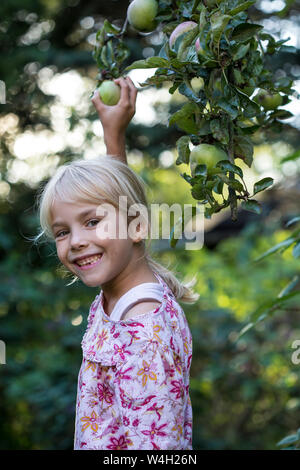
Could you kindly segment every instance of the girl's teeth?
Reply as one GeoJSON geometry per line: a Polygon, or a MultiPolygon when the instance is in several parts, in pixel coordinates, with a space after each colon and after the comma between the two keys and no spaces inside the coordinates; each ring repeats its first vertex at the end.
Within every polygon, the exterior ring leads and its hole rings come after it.
{"type": "Polygon", "coordinates": [[[80,266],[93,263],[94,262],[101,258],[102,255],[98,255],[100,256],[94,256],[96,257],[89,258],[83,261],[79,261],[78,263],[80,266]]]}

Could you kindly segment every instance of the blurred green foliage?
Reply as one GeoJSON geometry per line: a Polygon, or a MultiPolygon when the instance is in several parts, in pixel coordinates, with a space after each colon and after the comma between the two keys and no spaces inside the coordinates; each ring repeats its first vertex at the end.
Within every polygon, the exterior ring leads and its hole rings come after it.
{"type": "MultiPolygon", "coordinates": [[[[0,197],[0,339],[6,343],[6,365],[0,364],[0,449],[72,449],[73,443],[77,376],[81,361],[81,341],[90,304],[99,291],[79,283],[66,287],[68,281],[59,269],[54,245],[33,246],[28,239],[37,233],[38,223],[34,202],[38,185],[13,181],[10,176],[11,167],[18,159],[14,153],[14,143],[17,133],[52,128],[50,108],[56,97],[44,93],[38,85],[38,72],[48,66],[57,74],[74,68],[84,77],[95,79],[97,73],[86,38],[91,32],[80,24],[83,18],[94,17],[98,20],[111,14],[113,2],[73,0],[16,0],[0,2],[0,78],[7,85],[7,104],[0,107],[0,189],[9,186],[8,195],[0,197]],[[19,117],[16,126],[6,130],[3,119],[9,114],[19,117]],[[49,26],[38,26],[45,21],[49,26]]],[[[191,396],[194,416],[193,445],[195,449],[274,449],[281,438],[298,430],[300,414],[299,383],[299,366],[291,362],[293,340],[300,339],[298,300],[294,298],[284,308],[249,331],[237,341],[238,334],[246,324],[252,312],[264,302],[277,296],[299,269],[299,260],[293,257],[290,248],[283,254],[269,257],[257,263],[250,262],[275,244],[288,237],[290,229],[281,230],[280,218],[285,214],[278,214],[278,221],[265,225],[258,219],[248,224],[238,236],[221,241],[214,250],[186,251],[179,247],[175,250],[163,249],[156,254],[161,261],[171,264],[180,277],[192,277],[196,272],[198,281],[195,287],[201,296],[196,306],[184,306],[193,335],[193,357],[191,373],[191,396]]],[[[191,198],[177,168],[161,169],[158,156],[163,150],[172,150],[180,132],[158,124],[148,127],[132,123],[128,130],[128,146],[144,156],[143,164],[132,165],[150,186],[149,201],[191,203],[191,198]]],[[[131,60],[139,59],[148,38],[131,36],[127,39],[132,51],[131,60]]],[[[69,145],[57,153],[60,163],[81,157],[82,147],[77,152],[69,145]]],[[[83,114],[73,112],[68,119],[74,127],[82,119],[93,121],[97,118],[93,110],[83,114]]],[[[297,142],[295,130],[287,125],[284,136],[270,136],[274,139],[288,139],[291,145],[297,142]]],[[[121,0],[118,4],[118,15],[124,16],[128,2],[121,0]]],[[[88,130],[84,146],[93,138],[88,130]]]]}

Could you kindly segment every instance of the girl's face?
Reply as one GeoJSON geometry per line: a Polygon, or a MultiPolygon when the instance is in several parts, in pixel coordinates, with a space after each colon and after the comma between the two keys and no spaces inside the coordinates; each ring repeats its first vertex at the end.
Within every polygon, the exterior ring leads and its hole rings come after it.
{"type": "Polygon", "coordinates": [[[127,235],[127,217],[109,204],[91,204],[79,202],[72,203],[55,200],[51,211],[52,219],[52,229],[55,239],[58,257],[63,265],[71,272],[81,279],[83,283],[91,287],[97,287],[116,278],[119,274],[131,268],[137,253],[137,247],[133,240],[127,235]],[[123,231],[119,237],[119,229],[123,231]]]}

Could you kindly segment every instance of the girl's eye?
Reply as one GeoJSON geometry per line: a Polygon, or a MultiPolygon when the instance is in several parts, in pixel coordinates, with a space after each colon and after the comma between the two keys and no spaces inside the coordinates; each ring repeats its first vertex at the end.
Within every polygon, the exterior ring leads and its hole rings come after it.
{"type": "Polygon", "coordinates": [[[98,224],[99,220],[95,219],[93,219],[89,221],[88,224],[94,222],[95,222],[95,225],[92,226],[94,226],[98,224]]]}
{"type": "Polygon", "coordinates": [[[63,231],[59,232],[56,236],[56,238],[60,237],[62,235],[65,233],[66,233],[66,231],[63,231]]]}
{"type": "MultiPolygon", "coordinates": [[[[92,225],[94,226],[96,225],[100,222],[99,221],[98,219],[93,219],[89,221],[88,220],[87,224],[94,223],[96,223],[92,225]]],[[[55,237],[55,238],[59,238],[65,234],[66,233],[68,232],[66,231],[62,231],[58,233],[55,237]]]]}

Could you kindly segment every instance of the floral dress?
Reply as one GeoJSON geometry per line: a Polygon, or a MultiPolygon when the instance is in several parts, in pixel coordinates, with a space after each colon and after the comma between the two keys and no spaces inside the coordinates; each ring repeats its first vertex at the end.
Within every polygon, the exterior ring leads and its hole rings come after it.
{"type": "Polygon", "coordinates": [[[161,305],[154,310],[130,319],[115,321],[105,314],[103,307],[103,291],[96,297],[90,308],[87,328],[82,341],[83,359],[78,378],[74,449],[79,450],[171,450],[192,450],[192,409],[189,394],[189,373],[192,356],[192,336],[184,313],[170,289],[160,276],[155,274],[162,288],[161,305]]]}

